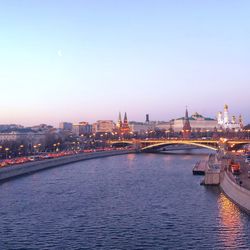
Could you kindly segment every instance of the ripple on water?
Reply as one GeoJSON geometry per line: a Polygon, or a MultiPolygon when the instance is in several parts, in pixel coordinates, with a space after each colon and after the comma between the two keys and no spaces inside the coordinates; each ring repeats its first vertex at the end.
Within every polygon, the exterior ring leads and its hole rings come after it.
{"type": "Polygon", "coordinates": [[[0,249],[144,249],[249,249],[250,243],[250,218],[232,203],[216,188],[207,188],[199,185],[200,177],[191,175],[192,166],[195,162],[206,158],[206,155],[163,155],[146,154],[130,156],[120,156],[81,162],[36,173],[1,185],[0,194],[0,249]]]}

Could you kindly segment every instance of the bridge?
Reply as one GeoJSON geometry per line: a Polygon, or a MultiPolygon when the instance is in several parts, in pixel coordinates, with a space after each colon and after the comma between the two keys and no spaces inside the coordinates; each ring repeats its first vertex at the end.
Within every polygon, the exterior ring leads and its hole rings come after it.
{"type": "Polygon", "coordinates": [[[162,148],[164,148],[168,146],[181,145],[186,146],[188,145],[194,147],[201,148],[205,148],[213,150],[225,149],[228,150],[236,150],[242,147],[243,145],[250,144],[250,139],[231,139],[222,138],[218,139],[141,139],[119,140],[112,140],[108,142],[110,145],[114,146],[118,146],[122,147],[127,146],[133,146],[137,149],[143,152],[156,151],[162,148]]]}

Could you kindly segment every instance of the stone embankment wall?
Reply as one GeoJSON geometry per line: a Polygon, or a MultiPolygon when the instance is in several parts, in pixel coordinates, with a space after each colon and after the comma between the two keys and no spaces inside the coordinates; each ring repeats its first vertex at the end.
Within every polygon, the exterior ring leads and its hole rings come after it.
{"type": "Polygon", "coordinates": [[[220,169],[218,168],[216,168],[217,161],[216,155],[212,154],[211,153],[208,157],[206,171],[205,170],[204,184],[207,185],[219,185],[220,183],[220,169]]]}
{"type": "Polygon", "coordinates": [[[91,159],[106,157],[119,155],[131,153],[134,153],[134,151],[128,150],[121,150],[117,151],[107,151],[90,153],[86,153],[68,156],[66,156],[58,158],[45,160],[26,163],[19,165],[12,165],[14,166],[5,167],[0,169],[0,181],[6,180],[19,176],[26,174],[28,174],[39,171],[45,169],[56,167],[80,161],[91,159]]]}
{"type": "Polygon", "coordinates": [[[240,186],[231,180],[226,171],[223,171],[221,175],[220,184],[221,189],[222,189],[226,196],[243,209],[249,213],[250,213],[250,191],[240,186]]]}

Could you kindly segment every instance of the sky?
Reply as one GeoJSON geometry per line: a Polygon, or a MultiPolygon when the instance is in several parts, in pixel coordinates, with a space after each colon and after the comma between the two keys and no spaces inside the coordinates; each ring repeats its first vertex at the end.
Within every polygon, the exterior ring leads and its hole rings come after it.
{"type": "Polygon", "coordinates": [[[108,119],[117,120],[119,111],[127,112],[129,120],[143,121],[147,112],[152,120],[168,120],[184,115],[186,105],[191,114],[197,112],[210,117],[216,117],[217,112],[223,110],[224,104],[228,104],[230,115],[242,114],[246,124],[250,121],[249,105],[250,73],[250,0],[211,0],[207,1],[193,0],[128,0],[124,1],[110,0],[2,0],[0,4],[0,85],[1,89],[0,110],[0,123],[15,123],[30,125],[45,123],[56,125],[61,121],[68,121],[72,122],[85,121],[93,122],[100,119],[108,119]]]}

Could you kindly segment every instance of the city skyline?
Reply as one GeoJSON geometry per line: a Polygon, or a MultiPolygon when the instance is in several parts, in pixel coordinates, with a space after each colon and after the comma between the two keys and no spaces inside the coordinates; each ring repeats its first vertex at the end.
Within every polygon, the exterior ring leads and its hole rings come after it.
{"type": "Polygon", "coordinates": [[[148,112],[152,120],[168,120],[184,115],[186,104],[191,114],[195,112],[214,118],[226,102],[230,106],[230,114],[242,115],[246,125],[250,120],[248,109],[248,97],[250,53],[248,47],[250,41],[249,28],[250,19],[248,12],[250,5],[249,1],[211,1],[207,3],[195,1],[180,4],[176,1],[128,1],[121,3],[115,1],[97,2],[77,1],[69,2],[65,1],[55,2],[14,1],[1,3],[0,14],[2,37],[0,44],[0,78],[2,89],[0,123],[18,123],[26,125],[45,123],[56,125],[62,121],[86,121],[93,122],[100,119],[110,119],[116,121],[119,111],[127,112],[129,120],[143,121],[148,112]]]}
{"type": "MultiPolygon", "coordinates": [[[[186,105],[184,112],[178,116],[174,117],[172,117],[169,119],[151,119],[151,114],[145,113],[143,118],[142,115],[140,120],[132,119],[127,119],[128,115],[126,111],[123,112],[119,111],[116,118],[113,119],[108,117],[101,119],[97,118],[96,120],[86,120],[82,119],[71,121],[73,120],[60,120],[57,124],[55,123],[47,123],[43,121],[41,123],[31,124],[12,122],[14,123],[2,123],[2,125],[6,124],[7,125],[14,124],[23,126],[27,127],[40,125],[44,124],[51,125],[55,127],[57,127],[62,123],[81,124],[79,123],[93,124],[97,122],[98,121],[111,121],[115,123],[116,124],[120,122],[122,116],[122,120],[126,118],[129,122],[140,122],[144,123],[150,122],[170,122],[174,120],[182,119],[186,116],[188,109],[186,105]]],[[[232,122],[238,124],[243,121],[243,125],[249,125],[245,121],[241,114],[240,115],[236,114],[233,114],[230,109],[227,104],[225,104],[223,109],[222,109],[215,115],[210,116],[206,114],[200,113],[195,110],[191,110],[189,114],[189,118],[191,119],[194,117],[200,116],[204,118],[213,119],[211,120],[217,121],[218,126],[222,125],[223,121],[223,116],[225,111],[225,107],[227,107],[227,121],[224,122],[228,123],[227,122],[231,123],[232,122]]]]}

